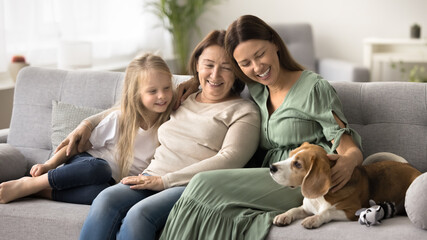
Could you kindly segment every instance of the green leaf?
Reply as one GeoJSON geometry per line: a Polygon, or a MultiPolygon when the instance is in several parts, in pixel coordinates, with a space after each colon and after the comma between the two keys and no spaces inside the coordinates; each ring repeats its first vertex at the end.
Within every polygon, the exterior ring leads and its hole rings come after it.
{"type": "Polygon", "coordinates": [[[162,20],[164,27],[173,35],[173,43],[175,54],[177,55],[179,63],[180,74],[185,74],[185,68],[188,60],[190,40],[190,33],[195,29],[200,35],[199,27],[197,23],[198,18],[211,6],[220,2],[222,0],[159,0],[154,2],[149,2],[147,5],[152,12],[162,20]]]}

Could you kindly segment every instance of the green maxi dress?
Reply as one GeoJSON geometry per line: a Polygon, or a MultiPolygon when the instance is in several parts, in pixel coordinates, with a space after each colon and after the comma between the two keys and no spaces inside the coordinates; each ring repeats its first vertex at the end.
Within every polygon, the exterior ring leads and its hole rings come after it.
{"type": "Polygon", "coordinates": [[[315,73],[304,70],[301,76],[288,93],[280,107],[272,115],[268,114],[267,103],[269,92],[266,86],[257,83],[253,83],[248,85],[252,97],[259,107],[262,119],[260,148],[266,151],[265,157],[259,161],[262,168],[252,168],[217,170],[200,173],[193,177],[180,199],[174,206],[169,216],[161,237],[164,240],[184,239],[188,240],[249,239],[264,239],[267,235],[274,217],[290,208],[300,206],[303,198],[299,188],[293,189],[281,186],[272,180],[267,167],[273,163],[287,158],[290,151],[307,141],[322,146],[328,153],[334,153],[343,133],[347,133],[352,136],[356,144],[361,145],[360,135],[348,128],[341,129],[333,117],[333,112],[347,125],[347,121],[342,111],[341,103],[335,91],[328,82],[315,73]],[[330,140],[334,140],[333,146],[330,140]]]}

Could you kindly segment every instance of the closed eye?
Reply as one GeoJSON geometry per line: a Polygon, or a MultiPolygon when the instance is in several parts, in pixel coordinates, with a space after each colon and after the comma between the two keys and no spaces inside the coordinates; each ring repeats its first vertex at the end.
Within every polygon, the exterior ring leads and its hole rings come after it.
{"type": "Polygon", "coordinates": [[[255,57],[258,58],[262,58],[260,57],[264,56],[265,51],[264,51],[260,53],[255,57]]]}
{"type": "Polygon", "coordinates": [[[241,67],[248,67],[249,66],[249,62],[247,61],[243,61],[245,62],[240,62],[239,65],[241,67]]]}

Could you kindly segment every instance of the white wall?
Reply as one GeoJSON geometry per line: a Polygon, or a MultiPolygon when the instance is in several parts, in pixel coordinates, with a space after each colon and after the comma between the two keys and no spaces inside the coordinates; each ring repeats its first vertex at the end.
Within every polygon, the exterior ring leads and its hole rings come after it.
{"type": "MultiPolygon", "coordinates": [[[[246,14],[256,15],[269,23],[292,22],[307,22],[311,23],[314,31],[315,49],[317,57],[329,57],[342,59],[354,62],[361,65],[363,60],[363,39],[369,37],[394,38],[409,38],[409,30],[411,25],[416,22],[421,25],[421,37],[427,37],[427,0],[302,0],[221,0],[220,4],[213,7],[201,17],[199,24],[203,35],[214,29],[226,29],[229,24],[240,16],[246,14]]],[[[194,44],[200,41],[200,37],[194,40],[194,44]]]]}

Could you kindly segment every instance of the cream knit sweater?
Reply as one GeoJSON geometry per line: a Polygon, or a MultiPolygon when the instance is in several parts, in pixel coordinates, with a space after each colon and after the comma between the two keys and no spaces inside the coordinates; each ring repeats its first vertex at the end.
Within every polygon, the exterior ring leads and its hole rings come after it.
{"type": "MultiPolygon", "coordinates": [[[[183,185],[187,184],[195,174],[204,171],[219,169],[236,168],[242,167],[247,163],[258,147],[260,128],[260,118],[258,108],[253,102],[241,98],[218,103],[198,103],[195,98],[198,93],[194,93],[188,97],[176,111],[171,114],[170,120],[162,124],[158,131],[159,145],[150,164],[144,172],[150,175],[162,177],[165,188],[183,185]]],[[[97,118],[93,117],[86,119],[96,126],[101,115],[99,113],[97,118]]]]}

